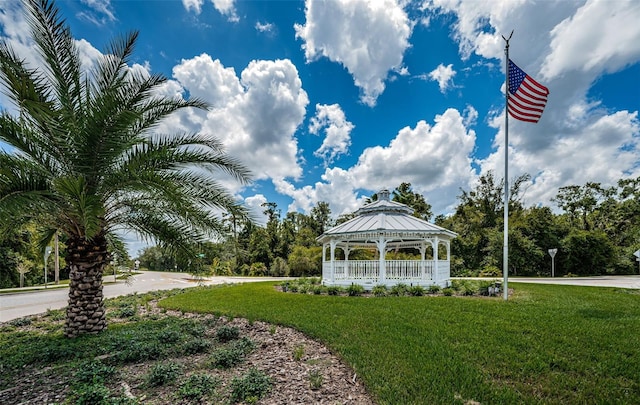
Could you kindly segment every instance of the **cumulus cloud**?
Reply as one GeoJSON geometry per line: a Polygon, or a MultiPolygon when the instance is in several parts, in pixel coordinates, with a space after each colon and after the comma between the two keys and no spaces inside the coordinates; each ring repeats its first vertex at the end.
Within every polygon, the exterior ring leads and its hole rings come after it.
{"type": "Polygon", "coordinates": [[[439,86],[440,92],[444,94],[453,84],[453,78],[456,74],[452,67],[452,64],[445,66],[441,63],[438,67],[429,73],[429,78],[434,81],[437,81],[439,86]]]}
{"type": "Polygon", "coordinates": [[[404,51],[410,46],[409,41],[413,26],[401,4],[397,0],[358,1],[344,0],[325,2],[307,0],[305,9],[306,25],[295,24],[296,37],[304,41],[303,47],[307,61],[311,62],[321,57],[325,57],[344,66],[354,78],[355,85],[361,89],[361,101],[370,106],[374,106],[378,97],[382,94],[385,88],[385,81],[390,71],[401,70],[404,51]]]}
{"type": "MultiPolygon", "coordinates": [[[[620,178],[640,175],[640,160],[638,111],[613,111],[601,101],[588,95],[591,87],[602,75],[618,71],[640,61],[640,26],[634,22],[640,20],[640,4],[627,0],[609,2],[593,1],[565,1],[529,2],[522,0],[506,2],[465,2],[457,0],[431,0],[424,3],[425,12],[447,13],[456,16],[451,36],[458,42],[461,58],[468,58],[472,53],[488,59],[503,59],[504,42],[500,35],[508,35],[513,27],[517,27],[510,44],[510,55],[524,70],[550,88],[549,100],[541,121],[536,125],[510,120],[509,131],[509,166],[510,178],[528,172],[533,178],[525,198],[528,204],[549,204],[559,187],[591,181],[613,184],[620,178]]],[[[493,153],[478,162],[483,173],[493,169],[497,174],[504,172],[504,114],[500,112],[489,120],[496,129],[493,153]]]]}
{"type": "MultiPolygon", "coordinates": [[[[366,190],[372,193],[384,188],[392,189],[403,182],[410,182],[416,192],[423,193],[436,212],[443,212],[454,203],[460,187],[467,187],[475,176],[473,169],[471,155],[475,146],[476,132],[464,126],[469,117],[464,117],[456,109],[447,109],[444,113],[435,117],[433,126],[424,121],[419,121],[414,128],[406,127],[400,130],[387,146],[376,146],[365,149],[354,166],[346,170],[339,168],[327,168],[322,177],[323,181],[297,189],[291,183],[281,180],[274,180],[277,191],[295,199],[289,209],[301,209],[307,211],[319,201],[329,201],[335,215],[353,211],[362,205],[363,197],[357,198],[357,190],[366,190]]],[[[473,115],[475,110],[469,107],[468,114],[473,115]]]]}
{"type": "Polygon", "coordinates": [[[216,10],[227,17],[229,21],[234,22],[240,21],[236,13],[235,6],[235,0],[211,0],[216,10]]]}
{"type": "Polygon", "coordinates": [[[636,1],[626,1],[622,0],[613,2],[595,1],[588,1],[573,14],[556,25],[551,32],[551,53],[547,55],[542,68],[542,74],[547,78],[553,78],[566,72],[577,71],[614,72],[640,58],[640,3],[636,1]]]}
{"type": "Polygon", "coordinates": [[[334,161],[336,157],[347,153],[351,142],[350,134],[354,127],[352,123],[347,120],[344,113],[338,104],[326,105],[316,104],[316,115],[311,119],[309,127],[309,132],[318,136],[324,130],[325,136],[322,144],[319,149],[314,152],[314,155],[323,159],[326,166],[334,161]]]}
{"type": "Polygon", "coordinates": [[[268,218],[264,213],[265,208],[261,205],[268,201],[266,197],[262,194],[255,194],[244,199],[244,204],[249,210],[251,216],[259,225],[264,226],[267,222],[268,218]]]}
{"type": "Polygon", "coordinates": [[[201,130],[223,140],[228,153],[241,159],[252,171],[256,180],[274,177],[281,178],[288,177],[296,179],[303,173],[298,161],[297,139],[293,136],[304,118],[308,101],[308,97],[302,86],[296,67],[288,60],[264,61],[253,61],[237,76],[233,68],[225,68],[219,60],[213,60],[209,55],[203,54],[194,58],[183,61],[173,69],[174,78],[193,95],[200,97],[209,102],[213,107],[203,119],[201,130]]]}

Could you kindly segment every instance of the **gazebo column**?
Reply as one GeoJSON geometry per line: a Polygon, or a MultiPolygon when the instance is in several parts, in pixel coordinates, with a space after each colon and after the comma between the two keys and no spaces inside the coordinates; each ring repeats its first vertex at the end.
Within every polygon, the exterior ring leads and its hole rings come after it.
{"type": "Polygon", "coordinates": [[[337,244],[337,241],[333,238],[330,242],[330,274],[331,284],[333,285],[335,282],[335,248],[337,244]]]}
{"type": "Polygon", "coordinates": [[[379,240],[376,243],[379,253],[379,284],[386,284],[386,265],[385,261],[386,251],[386,246],[387,242],[385,239],[384,234],[380,234],[379,240]]]}
{"type": "Polygon", "coordinates": [[[349,246],[348,241],[342,249],[344,253],[345,259],[345,272],[348,274],[350,274],[349,269],[349,264],[348,259],[350,251],[351,250],[349,247],[349,246]]]}
{"type": "Polygon", "coordinates": [[[422,241],[420,246],[421,262],[421,280],[425,280],[425,270],[426,250],[426,242],[422,241]]]}
{"type": "Polygon", "coordinates": [[[438,236],[435,236],[434,243],[433,255],[434,263],[434,270],[433,281],[435,284],[439,283],[438,261],[438,252],[439,240],[438,236]]]}

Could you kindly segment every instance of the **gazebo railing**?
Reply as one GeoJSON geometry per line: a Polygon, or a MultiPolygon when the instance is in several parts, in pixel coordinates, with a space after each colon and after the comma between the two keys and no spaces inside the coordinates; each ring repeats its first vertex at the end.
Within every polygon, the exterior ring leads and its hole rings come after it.
{"type": "MultiPolygon", "coordinates": [[[[438,265],[437,274],[435,274],[435,260],[385,260],[385,280],[392,281],[394,284],[398,282],[428,284],[449,279],[450,274],[449,261],[438,260],[438,265]]],[[[334,268],[333,279],[336,284],[348,284],[352,282],[365,282],[374,284],[380,282],[380,273],[379,268],[380,262],[377,260],[338,260],[333,263],[334,268]]],[[[326,260],[323,264],[323,280],[331,280],[331,262],[326,260]]]]}

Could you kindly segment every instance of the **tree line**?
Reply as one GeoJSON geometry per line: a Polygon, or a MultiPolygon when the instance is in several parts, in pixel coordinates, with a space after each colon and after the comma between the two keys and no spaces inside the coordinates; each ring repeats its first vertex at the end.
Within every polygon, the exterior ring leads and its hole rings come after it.
{"type": "MultiPolygon", "coordinates": [[[[631,274],[639,272],[633,252],[640,249],[640,178],[619,180],[616,186],[607,187],[591,181],[581,186],[573,185],[560,188],[553,200],[556,206],[524,206],[523,199],[530,176],[524,174],[513,181],[510,190],[509,213],[509,274],[524,276],[548,276],[552,273],[549,249],[558,249],[555,264],[556,276],[577,275],[631,274]]],[[[244,217],[237,217],[230,213],[225,216],[226,236],[223,240],[201,245],[202,257],[187,258],[168,254],[160,247],[151,247],[144,250],[139,258],[143,266],[153,270],[179,270],[224,275],[308,276],[321,274],[322,248],[315,240],[326,229],[352,218],[353,213],[332,219],[329,204],[321,201],[307,214],[290,212],[283,216],[274,202],[262,204],[267,221],[265,226],[258,226],[244,217]]],[[[459,236],[452,241],[452,276],[497,276],[502,275],[504,207],[503,193],[504,183],[490,172],[480,177],[476,187],[471,190],[461,190],[455,210],[451,215],[439,215],[433,220],[436,224],[456,232],[459,236]]],[[[410,183],[403,183],[393,190],[393,200],[411,206],[415,211],[414,215],[428,221],[432,219],[432,208],[422,195],[413,191],[410,183]]],[[[359,252],[360,259],[372,258],[373,252],[359,252]]],[[[390,252],[391,255],[411,256],[412,252],[390,252]]],[[[378,198],[374,194],[367,201],[374,201],[378,198]]]]}

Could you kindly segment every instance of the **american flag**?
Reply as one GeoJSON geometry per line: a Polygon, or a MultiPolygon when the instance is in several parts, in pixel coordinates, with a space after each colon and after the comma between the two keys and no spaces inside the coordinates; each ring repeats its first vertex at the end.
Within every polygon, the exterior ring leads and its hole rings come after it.
{"type": "Polygon", "coordinates": [[[508,85],[509,89],[508,110],[511,116],[519,120],[536,123],[538,122],[544,110],[549,92],[548,88],[540,84],[528,75],[509,59],[509,72],[508,85]]]}

